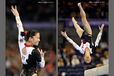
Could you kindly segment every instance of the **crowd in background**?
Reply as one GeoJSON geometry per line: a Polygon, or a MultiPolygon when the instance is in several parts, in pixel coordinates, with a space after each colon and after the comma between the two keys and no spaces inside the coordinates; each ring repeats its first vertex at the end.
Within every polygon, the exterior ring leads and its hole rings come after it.
{"type": "Polygon", "coordinates": [[[82,6],[86,13],[88,19],[89,18],[97,18],[106,19],[104,18],[108,19],[108,0],[83,0],[85,1],[81,0],[76,0],[78,1],[74,0],[59,0],[58,3],[58,12],[59,18],[71,18],[73,16],[78,18],[79,17],[80,17],[79,9],[77,5],[78,2],[81,2],[82,6]]]}

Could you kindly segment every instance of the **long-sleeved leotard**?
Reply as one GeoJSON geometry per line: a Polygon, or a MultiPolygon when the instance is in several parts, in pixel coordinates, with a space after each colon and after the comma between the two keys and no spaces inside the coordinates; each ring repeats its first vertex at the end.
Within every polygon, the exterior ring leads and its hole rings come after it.
{"type": "MultiPolygon", "coordinates": [[[[83,41],[81,41],[81,45],[80,46],[74,42],[71,38],[68,37],[66,38],[68,42],[69,42],[73,45],[76,50],[80,50],[78,51],[82,54],[86,53],[85,52],[85,48],[88,47],[90,50],[91,55],[92,53],[92,48],[89,46],[92,45],[88,42],[83,43],[83,41]]],[[[94,48],[95,47],[97,47],[100,41],[102,34],[100,31],[99,33],[95,42],[94,48]]]]}
{"type": "MultiPolygon", "coordinates": [[[[38,49],[37,52],[35,52],[33,53],[33,50],[36,49],[34,47],[31,46],[31,47],[28,47],[25,45],[26,42],[24,36],[21,36],[21,32],[24,32],[23,26],[19,16],[14,17],[16,18],[17,28],[18,28],[18,45],[19,45],[20,53],[21,54],[21,59],[23,64],[28,64],[29,62],[26,61],[32,60],[35,57],[33,57],[30,59],[30,57],[32,54],[37,53],[35,54],[36,55],[36,58],[39,58],[35,60],[39,61],[40,67],[42,67],[43,68],[45,66],[45,60],[44,60],[44,57],[37,56],[37,55],[40,55],[40,54],[38,54],[38,49]],[[26,50],[24,50],[25,48],[26,50]]],[[[33,56],[34,56],[34,55],[33,56]]],[[[33,64],[34,65],[34,64],[33,64]]]]}

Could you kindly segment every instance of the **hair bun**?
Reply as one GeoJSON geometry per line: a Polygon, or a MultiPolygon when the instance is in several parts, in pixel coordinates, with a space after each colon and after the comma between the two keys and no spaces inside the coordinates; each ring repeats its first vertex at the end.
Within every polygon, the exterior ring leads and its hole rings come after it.
{"type": "Polygon", "coordinates": [[[21,36],[25,36],[25,33],[23,32],[21,32],[21,36]]]}
{"type": "Polygon", "coordinates": [[[27,36],[28,31],[23,31],[25,32],[21,32],[21,36],[27,36]]]}

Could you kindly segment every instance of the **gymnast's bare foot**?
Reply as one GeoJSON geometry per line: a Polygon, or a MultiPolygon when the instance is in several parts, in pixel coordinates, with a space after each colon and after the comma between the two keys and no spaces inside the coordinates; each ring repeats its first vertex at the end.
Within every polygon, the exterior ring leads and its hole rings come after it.
{"type": "Polygon", "coordinates": [[[79,8],[81,6],[81,2],[80,2],[77,4],[79,8]]]}

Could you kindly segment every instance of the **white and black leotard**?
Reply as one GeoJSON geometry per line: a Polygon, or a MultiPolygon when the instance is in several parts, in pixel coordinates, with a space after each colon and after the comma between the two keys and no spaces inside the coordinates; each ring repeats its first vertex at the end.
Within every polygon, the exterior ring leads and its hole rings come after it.
{"type": "Polygon", "coordinates": [[[32,68],[30,67],[35,68],[36,68],[37,64],[38,61],[41,65],[39,66],[43,67],[44,67],[44,66],[41,61],[41,57],[39,51],[33,47],[31,46],[27,46],[25,43],[25,47],[27,51],[27,54],[26,55],[22,54],[21,60],[22,58],[23,67],[27,69],[28,68],[32,68]]]}
{"type": "Polygon", "coordinates": [[[19,50],[21,55],[21,59],[23,66],[23,67],[27,68],[31,68],[32,67],[36,68],[37,63],[39,63],[39,64],[42,69],[45,65],[45,62],[44,57],[41,57],[39,51],[37,49],[30,45],[26,45],[26,42],[24,36],[21,36],[21,32],[25,32],[24,31],[22,24],[22,23],[19,16],[17,16],[16,19],[16,21],[18,29],[18,40],[19,50]]]}
{"type": "Polygon", "coordinates": [[[68,41],[69,42],[73,45],[76,50],[80,50],[78,51],[82,54],[86,53],[85,52],[85,48],[88,47],[91,54],[93,53],[92,50],[96,47],[97,47],[101,38],[102,34],[100,31],[95,42],[94,44],[92,41],[92,36],[84,33],[86,32],[84,31],[81,38],[81,45],[80,46],[76,44],[73,40],[68,37],[66,38],[68,41]]]}

